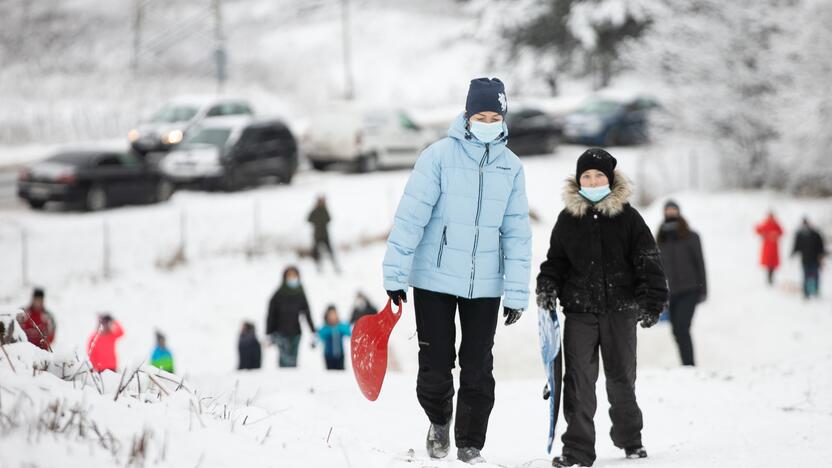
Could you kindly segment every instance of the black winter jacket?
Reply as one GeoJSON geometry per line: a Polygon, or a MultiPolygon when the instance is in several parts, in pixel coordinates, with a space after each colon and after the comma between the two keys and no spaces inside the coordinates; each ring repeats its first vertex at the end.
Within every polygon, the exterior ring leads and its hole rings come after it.
{"type": "Polygon", "coordinates": [[[294,289],[283,284],[274,294],[269,302],[266,329],[266,334],[278,333],[284,336],[297,336],[301,334],[301,330],[299,320],[301,314],[304,315],[311,331],[315,333],[315,327],[312,321],[307,300],[302,287],[294,289]]]}
{"type": "Polygon", "coordinates": [[[238,350],[239,358],[238,369],[257,369],[261,368],[262,356],[261,346],[254,332],[239,335],[238,350]]]}
{"type": "Polygon", "coordinates": [[[688,230],[684,233],[680,232],[678,222],[665,222],[660,228],[662,234],[659,238],[659,246],[663,267],[667,277],[670,295],[674,296],[685,293],[697,292],[702,300],[707,294],[707,287],[706,272],[700,238],[697,233],[688,230]]]}
{"type": "Polygon", "coordinates": [[[826,253],[825,249],[824,240],[821,234],[816,230],[808,226],[804,226],[796,234],[792,255],[800,253],[802,262],[804,266],[815,267],[819,265],[826,253]]]}
{"type": "Polygon", "coordinates": [[[626,311],[660,313],[667,300],[668,288],[659,253],[652,234],[641,216],[628,202],[631,192],[629,180],[622,173],[616,172],[610,195],[600,202],[593,204],[579,194],[580,187],[573,176],[567,179],[563,195],[565,205],[552,232],[546,260],[541,264],[538,284],[545,277],[554,282],[560,303],[566,313],[586,312],[600,314],[626,311]]]}

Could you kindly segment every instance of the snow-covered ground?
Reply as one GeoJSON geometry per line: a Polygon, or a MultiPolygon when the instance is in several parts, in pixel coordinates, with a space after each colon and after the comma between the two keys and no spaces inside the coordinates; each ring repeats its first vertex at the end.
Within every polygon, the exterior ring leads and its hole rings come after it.
{"type": "MultiPolygon", "coordinates": [[[[131,369],[149,357],[154,329],[164,330],[190,392],[148,404],[127,397],[112,403],[117,376],[107,377],[109,395],[102,396],[88,385],[83,391],[44,372],[33,378],[31,369],[14,373],[0,361],[0,411],[7,416],[20,404],[34,414],[56,399],[90,408],[88,416],[124,443],[115,456],[119,465],[128,462],[130,440],[145,428],[153,434],[147,445],[147,463],[168,466],[350,466],[354,467],[457,466],[455,462],[406,462],[409,448],[423,458],[426,421],[415,399],[416,343],[412,308],[408,306],[391,339],[392,367],[379,401],[370,404],[360,395],[350,373],[326,373],[319,349],[312,349],[308,334],[301,345],[300,370],[276,370],[274,349],[266,349],[264,371],[236,373],[236,336],[242,320],[253,320],[261,333],[267,301],[287,264],[299,264],[316,323],[320,323],[325,305],[335,303],[345,319],[356,290],[364,290],[378,306],[384,301],[380,266],[386,232],[408,172],[391,171],[366,175],[304,173],[290,186],[266,187],[234,194],[178,193],[169,204],[117,209],[104,214],[5,212],[0,223],[0,314],[26,302],[29,290],[20,286],[19,227],[29,234],[29,280],[47,288],[47,304],[59,320],[56,350],[62,357],[80,352],[100,310],[113,312],[127,331],[118,348],[122,365],[131,369]],[[334,221],[330,228],[337,243],[351,248],[339,252],[344,274],[336,275],[328,265],[318,274],[312,262],[293,253],[310,238],[304,216],[318,193],[327,194],[334,221]],[[157,267],[178,248],[182,212],[186,213],[187,263],[170,270],[157,267]],[[111,236],[111,279],[101,278],[102,225],[106,222],[111,236]],[[203,425],[195,421],[189,401],[203,402],[203,425]],[[250,256],[256,245],[263,253],[250,256]]],[[[710,299],[697,310],[693,331],[699,368],[681,370],[667,323],[640,332],[638,397],[645,415],[644,441],[652,457],[647,461],[626,462],[609,441],[603,381],[599,382],[598,466],[756,466],[784,456],[794,465],[822,463],[832,452],[824,437],[832,428],[832,300],[805,303],[798,294],[799,270],[796,260],[785,259],[775,288],[767,288],[756,261],[759,246],[752,227],[773,207],[787,231],[781,254],[786,257],[793,232],[804,213],[829,227],[832,200],[808,200],[761,192],[708,192],[684,190],[673,194],[692,225],[702,236],[710,281],[710,299]]],[[[506,466],[545,466],[546,404],[540,397],[543,379],[538,349],[535,310],[530,310],[516,326],[499,328],[495,346],[497,398],[484,455],[493,463],[506,466]]],[[[97,437],[44,433],[24,428],[1,434],[0,467],[47,466],[107,466],[114,458],[97,437]]],[[[560,189],[582,148],[563,145],[555,155],[525,158],[530,206],[541,220],[533,224],[535,265],[544,258],[549,232],[561,206],[560,189]]],[[[651,185],[662,175],[647,158],[658,149],[612,149],[624,171],[651,185]]],[[[658,226],[664,196],[642,210],[650,226],[658,226]]],[[[34,359],[24,345],[7,346],[8,351],[25,357],[18,367],[34,359]]],[[[828,296],[832,283],[826,274],[821,288],[828,296]]],[[[687,186],[663,179],[664,186],[687,186]]]]}

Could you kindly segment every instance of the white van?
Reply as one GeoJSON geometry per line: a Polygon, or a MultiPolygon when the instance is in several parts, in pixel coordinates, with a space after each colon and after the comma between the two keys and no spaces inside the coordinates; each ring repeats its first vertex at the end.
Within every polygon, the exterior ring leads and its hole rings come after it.
{"type": "Polygon", "coordinates": [[[356,106],[346,106],[322,112],[311,119],[303,143],[302,149],[314,169],[324,170],[331,165],[339,163],[347,163],[360,172],[370,172],[382,167],[412,167],[422,150],[437,139],[437,135],[415,123],[408,113],[402,110],[390,109],[363,109],[356,106]]]}

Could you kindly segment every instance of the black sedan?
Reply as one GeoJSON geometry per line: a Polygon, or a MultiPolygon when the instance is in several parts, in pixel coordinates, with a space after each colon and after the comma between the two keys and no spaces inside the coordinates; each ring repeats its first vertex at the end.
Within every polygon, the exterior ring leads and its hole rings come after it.
{"type": "Polygon", "coordinates": [[[516,155],[540,155],[553,153],[562,135],[561,125],[552,117],[537,109],[529,108],[523,108],[508,113],[506,122],[509,130],[508,146],[516,155]]]}
{"type": "Polygon", "coordinates": [[[32,164],[20,172],[17,187],[18,197],[24,200],[34,209],[41,209],[49,202],[61,202],[67,205],[74,205],[90,211],[98,211],[112,206],[137,203],[152,203],[166,201],[174,192],[174,185],[160,174],[156,166],[148,162],[144,158],[130,150],[118,150],[89,148],[61,152],[41,162],[32,164]]]}

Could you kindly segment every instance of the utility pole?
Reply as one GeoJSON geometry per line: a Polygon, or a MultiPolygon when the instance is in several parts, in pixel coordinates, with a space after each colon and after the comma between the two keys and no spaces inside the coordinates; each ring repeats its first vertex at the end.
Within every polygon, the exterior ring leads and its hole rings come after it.
{"type": "Polygon", "coordinates": [[[139,57],[141,45],[141,31],[143,24],[144,6],[143,4],[144,0],[134,0],[135,4],[134,22],[133,29],[134,36],[133,37],[133,54],[131,68],[134,76],[138,73],[139,63],[139,57]]]}
{"type": "Polygon", "coordinates": [[[223,90],[224,84],[227,78],[227,54],[225,48],[225,39],[223,34],[222,23],[221,4],[222,0],[212,0],[212,7],[214,12],[215,26],[214,37],[215,35],[215,45],[214,56],[216,67],[217,90],[217,94],[221,94],[223,90]]]}
{"type": "Polygon", "coordinates": [[[342,36],[343,64],[345,77],[345,84],[344,95],[345,99],[350,100],[354,99],[354,87],[351,63],[351,48],[349,24],[349,0],[342,0],[342,36]]]}

